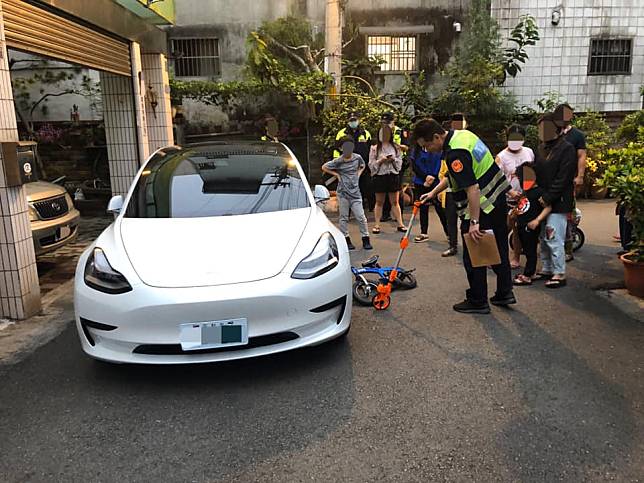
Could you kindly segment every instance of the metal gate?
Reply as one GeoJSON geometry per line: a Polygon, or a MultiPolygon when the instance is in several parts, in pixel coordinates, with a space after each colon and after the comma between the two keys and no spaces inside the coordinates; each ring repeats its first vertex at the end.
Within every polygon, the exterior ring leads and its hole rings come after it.
{"type": "Polygon", "coordinates": [[[59,15],[21,0],[2,0],[2,7],[4,18],[6,42],[7,46],[23,51],[37,54],[104,71],[131,77],[131,69],[129,43],[104,34],[59,15]]]}

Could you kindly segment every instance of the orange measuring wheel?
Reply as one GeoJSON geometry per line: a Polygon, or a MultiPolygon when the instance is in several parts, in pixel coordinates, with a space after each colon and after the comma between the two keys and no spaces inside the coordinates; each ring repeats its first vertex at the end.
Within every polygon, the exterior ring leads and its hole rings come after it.
{"type": "Polygon", "coordinates": [[[382,311],[387,309],[390,305],[391,301],[391,297],[387,295],[377,294],[373,299],[372,303],[375,309],[378,310],[382,311]]]}
{"type": "Polygon", "coordinates": [[[377,294],[373,297],[372,302],[373,305],[376,310],[386,310],[390,306],[391,300],[391,289],[392,291],[391,281],[386,284],[380,283],[377,288],[377,294]]]}

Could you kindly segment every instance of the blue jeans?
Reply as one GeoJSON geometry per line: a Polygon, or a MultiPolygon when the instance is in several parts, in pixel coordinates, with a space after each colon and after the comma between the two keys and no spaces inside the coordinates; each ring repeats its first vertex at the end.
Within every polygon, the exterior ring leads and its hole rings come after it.
{"type": "Polygon", "coordinates": [[[557,213],[551,213],[542,227],[540,238],[541,251],[542,273],[558,275],[565,275],[566,268],[565,255],[565,246],[567,223],[567,214],[557,213]]]}

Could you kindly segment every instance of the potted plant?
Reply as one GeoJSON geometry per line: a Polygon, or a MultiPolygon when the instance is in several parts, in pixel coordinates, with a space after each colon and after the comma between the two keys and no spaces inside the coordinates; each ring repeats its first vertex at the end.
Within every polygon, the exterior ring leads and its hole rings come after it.
{"type": "Polygon", "coordinates": [[[639,140],[619,149],[610,149],[607,153],[607,165],[602,182],[618,200],[625,209],[627,220],[633,225],[633,237],[629,247],[630,251],[620,257],[624,265],[626,287],[630,294],[644,298],[644,128],[642,128],[639,140]]]}

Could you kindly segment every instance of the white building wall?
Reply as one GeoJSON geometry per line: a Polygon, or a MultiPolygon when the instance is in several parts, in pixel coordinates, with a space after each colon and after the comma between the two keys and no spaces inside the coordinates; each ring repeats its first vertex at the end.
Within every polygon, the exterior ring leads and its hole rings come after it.
{"type": "Polygon", "coordinates": [[[576,110],[615,111],[632,111],[643,107],[639,91],[644,81],[644,1],[640,0],[492,0],[492,13],[500,24],[502,38],[507,38],[521,15],[528,13],[537,18],[541,39],[536,46],[527,48],[530,59],[516,79],[508,79],[505,86],[518,97],[519,104],[532,106],[547,91],[558,91],[576,110]],[[587,76],[591,38],[600,36],[607,38],[633,38],[633,58],[631,75],[587,76]],[[561,20],[558,26],[551,25],[551,12],[559,3],[563,4],[561,20]]]}

